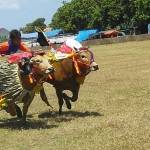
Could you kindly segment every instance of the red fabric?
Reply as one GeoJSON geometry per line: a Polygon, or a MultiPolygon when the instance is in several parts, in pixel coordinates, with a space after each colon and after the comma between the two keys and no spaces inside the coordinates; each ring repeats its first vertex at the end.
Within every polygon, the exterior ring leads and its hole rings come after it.
{"type": "Polygon", "coordinates": [[[22,53],[18,53],[12,54],[8,56],[8,62],[11,63],[16,63],[22,59],[23,58],[28,58],[32,57],[32,53],[28,52],[24,52],[22,53]]]}
{"type": "Polygon", "coordinates": [[[4,43],[0,43],[0,53],[4,54],[3,53],[5,54],[9,47],[8,42],[2,42],[4,43]]]}
{"type": "Polygon", "coordinates": [[[72,48],[68,47],[65,43],[63,44],[56,50],[61,52],[64,53],[68,53],[68,54],[72,52],[72,48]]]}
{"type": "MultiPolygon", "coordinates": [[[[8,50],[9,46],[8,42],[2,42],[4,43],[0,43],[0,53],[2,54],[6,54],[8,50]]],[[[19,49],[22,51],[26,52],[30,52],[31,50],[22,42],[21,41],[19,49]]]]}

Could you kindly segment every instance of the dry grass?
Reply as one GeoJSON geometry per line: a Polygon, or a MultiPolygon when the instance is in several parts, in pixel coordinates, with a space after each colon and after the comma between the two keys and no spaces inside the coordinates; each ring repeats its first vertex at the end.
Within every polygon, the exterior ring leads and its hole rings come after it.
{"type": "MultiPolygon", "coordinates": [[[[75,103],[73,105],[72,111],[69,111],[64,108],[65,112],[63,116],[59,117],[56,112],[53,114],[49,114],[47,108],[37,95],[30,108],[29,113],[28,125],[27,128],[21,128],[20,123],[10,117],[4,112],[0,112],[0,149],[15,150],[64,150],[108,150],[150,150],[150,72],[150,41],[144,41],[142,42],[132,42],[117,44],[91,47],[93,48],[96,56],[96,60],[100,66],[101,70],[100,71],[91,73],[86,80],[80,91],[79,100],[75,103]]],[[[46,91],[48,95],[50,103],[57,109],[58,109],[56,96],[53,88],[46,84],[46,91]]]]}

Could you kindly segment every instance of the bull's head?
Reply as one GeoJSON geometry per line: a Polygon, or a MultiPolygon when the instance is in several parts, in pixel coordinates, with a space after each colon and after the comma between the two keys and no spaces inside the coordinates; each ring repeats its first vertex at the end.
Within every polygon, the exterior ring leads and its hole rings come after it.
{"type": "Polygon", "coordinates": [[[35,55],[37,56],[33,56],[31,59],[27,58],[23,58],[20,62],[19,64],[20,68],[25,76],[26,75],[27,75],[34,71],[37,74],[46,74],[53,73],[54,69],[49,62],[49,60],[47,56],[43,55],[35,55]]]}
{"type": "Polygon", "coordinates": [[[32,57],[30,61],[30,62],[32,65],[32,67],[35,73],[36,72],[38,74],[46,74],[53,73],[54,72],[54,68],[52,66],[49,61],[49,59],[46,55],[42,55],[41,57],[41,55],[37,55],[37,56],[32,57]]]}
{"type": "Polygon", "coordinates": [[[99,69],[98,65],[94,60],[94,56],[92,52],[87,48],[81,48],[76,57],[76,59],[78,63],[80,70],[83,71],[83,74],[87,74],[92,71],[95,71],[99,69]]]}

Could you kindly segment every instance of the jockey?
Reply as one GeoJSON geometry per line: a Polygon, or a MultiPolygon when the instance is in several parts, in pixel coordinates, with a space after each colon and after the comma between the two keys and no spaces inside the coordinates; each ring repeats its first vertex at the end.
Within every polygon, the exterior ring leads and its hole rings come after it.
{"type": "Polygon", "coordinates": [[[9,35],[9,41],[7,42],[0,43],[0,56],[1,54],[8,55],[15,53],[19,50],[26,52],[31,52],[31,50],[22,42],[21,41],[21,33],[17,30],[12,30],[9,35]]]}

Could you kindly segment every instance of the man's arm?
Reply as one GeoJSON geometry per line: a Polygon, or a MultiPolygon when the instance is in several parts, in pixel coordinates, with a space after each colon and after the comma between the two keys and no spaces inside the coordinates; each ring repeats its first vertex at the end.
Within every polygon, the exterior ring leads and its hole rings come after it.
{"type": "Polygon", "coordinates": [[[4,54],[7,53],[8,47],[9,49],[8,42],[2,42],[4,43],[0,43],[0,54],[4,54]]]}
{"type": "Polygon", "coordinates": [[[19,49],[22,51],[27,52],[31,52],[31,49],[27,47],[24,43],[21,43],[19,49]]]}

